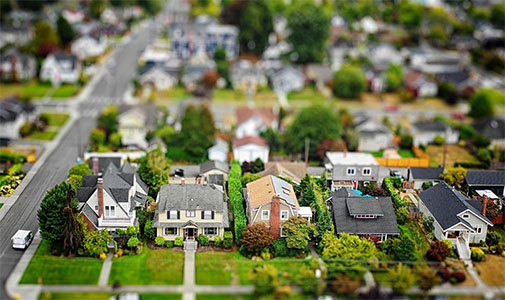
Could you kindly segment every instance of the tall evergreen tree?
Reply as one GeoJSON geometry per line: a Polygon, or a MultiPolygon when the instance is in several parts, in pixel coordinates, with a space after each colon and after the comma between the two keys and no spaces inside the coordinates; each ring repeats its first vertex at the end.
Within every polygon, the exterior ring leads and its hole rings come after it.
{"type": "Polygon", "coordinates": [[[194,162],[201,162],[206,159],[207,149],[213,145],[215,130],[213,116],[207,106],[197,106],[191,105],[187,107],[181,122],[181,131],[179,137],[180,143],[184,151],[193,157],[194,162]]]}
{"type": "Polygon", "coordinates": [[[72,204],[72,201],[75,197],[75,191],[69,184],[67,192],[66,205],[63,211],[64,226],[63,235],[63,250],[66,255],[76,252],[82,241],[83,236],[83,232],[81,224],[77,220],[75,214],[78,212],[72,204]]]}
{"type": "Polygon", "coordinates": [[[58,17],[56,25],[57,25],[57,31],[61,44],[65,47],[69,45],[74,39],[76,36],[76,34],[72,27],[72,25],[60,14],[58,17]]]}

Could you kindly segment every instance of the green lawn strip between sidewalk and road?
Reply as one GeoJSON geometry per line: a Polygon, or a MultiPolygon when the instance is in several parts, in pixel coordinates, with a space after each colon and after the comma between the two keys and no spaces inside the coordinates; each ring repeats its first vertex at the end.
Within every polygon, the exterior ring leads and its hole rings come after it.
{"type": "MultiPolygon", "coordinates": [[[[119,293],[96,292],[91,293],[81,292],[46,292],[42,291],[37,299],[42,300],[65,300],[69,299],[76,300],[108,300],[112,296],[116,295],[119,293]]],[[[178,300],[183,297],[179,294],[155,293],[140,293],[141,300],[156,300],[160,299],[167,300],[178,300]]]]}

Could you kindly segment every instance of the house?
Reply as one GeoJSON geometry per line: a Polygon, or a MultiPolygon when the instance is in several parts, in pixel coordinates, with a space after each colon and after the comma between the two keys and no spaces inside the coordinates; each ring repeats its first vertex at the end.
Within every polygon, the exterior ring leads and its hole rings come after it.
{"type": "Polygon", "coordinates": [[[216,24],[212,24],[206,27],[204,39],[205,43],[205,49],[209,56],[212,56],[216,48],[221,47],[226,50],[226,55],[228,60],[235,60],[238,56],[239,51],[239,47],[237,41],[239,30],[236,26],[230,25],[216,24]]]}
{"type": "Polygon", "coordinates": [[[227,181],[229,169],[229,165],[227,162],[215,161],[210,160],[198,165],[171,165],[170,183],[178,184],[182,183],[189,184],[212,184],[222,188],[227,181]]]}
{"type": "Polygon", "coordinates": [[[224,162],[228,161],[227,160],[228,148],[228,144],[225,140],[217,138],[214,145],[208,149],[208,159],[210,160],[214,160],[224,162]]]}
{"type": "Polygon", "coordinates": [[[0,28],[0,48],[1,48],[8,44],[12,44],[18,47],[23,46],[29,43],[32,39],[33,33],[29,25],[17,26],[6,25],[2,25],[0,28]]]}
{"type": "Polygon", "coordinates": [[[469,189],[468,190],[469,195],[473,194],[480,190],[490,190],[495,194],[499,196],[505,196],[505,171],[476,170],[467,170],[465,178],[465,182],[469,189]]]}
{"type": "Polygon", "coordinates": [[[332,214],[335,230],[335,234],[338,236],[344,233],[364,237],[370,238],[381,242],[400,234],[392,202],[391,197],[377,197],[363,196],[348,188],[340,188],[332,193],[326,202],[332,214]]]}
{"type": "Polygon", "coordinates": [[[270,79],[272,87],[275,92],[285,93],[286,94],[293,91],[300,91],[304,88],[305,79],[304,74],[299,70],[291,66],[284,66],[279,70],[271,75],[270,79]]]}
{"type": "Polygon", "coordinates": [[[121,166],[122,162],[121,157],[109,156],[104,156],[100,157],[94,156],[95,157],[90,157],[88,161],[88,166],[93,172],[94,176],[99,176],[103,174],[109,165],[114,165],[118,170],[121,166]]]}
{"type": "Polygon", "coordinates": [[[472,125],[475,131],[485,136],[491,140],[491,145],[492,147],[496,146],[500,146],[505,147],[505,117],[495,117],[493,118],[478,120],[472,125]]]}
{"type": "Polygon", "coordinates": [[[127,161],[119,170],[113,163],[109,164],[102,176],[95,175],[84,175],[82,181],[81,187],[77,188],[77,199],[79,202],[79,210],[85,222],[90,230],[98,230],[105,229],[113,234],[118,228],[125,229],[129,226],[137,226],[136,207],[145,207],[149,188],[140,178],[138,174],[127,161]]]}
{"type": "Polygon", "coordinates": [[[452,52],[440,51],[429,49],[415,49],[410,52],[410,57],[411,67],[424,73],[433,74],[461,72],[466,63],[466,59],[456,52],[452,52]]]}
{"type": "Polygon", "coordinates": [[[70,24],[74,24],[82,22],[84,19],[84,14],[82,10],[76,9],[75,10],[69,9],[65,9],[62,11],[62,15],[70,24]]]}
{"type": "Polygon", "coordinates": [[[423,145],[427,145],[434,142],[436,136],[440,136],[445,139],[445,143],[450,144],[457,144],[459,135],[458,132],[448,125],[439,121],[420,121],[412,124],[410,132],[412,135],[414,140],[413,142],[415,146],[423,145]]]}
{"type": "Polygon", "coordinates": [[[442,181],[441,176],[445,168],[431,167],[409,167],[408,171],[407,180],[409,184],[410,188],[418,189],[422,188],[423,183],[428,182],[432,182],[434,185],[442,181]]]}
{"type": "Polygon", "coordinates": [[[379,93],[385,91],[385,72],[369,68],[368,68],[364,70],[364,71],[367,82],[367,83],[369,90],[375,93],[379,93]]]}
{"type": "Polygon", "coordinates": [[[433,233],[438,240],[449,240],[456,248],[461,258],[466,259],[470,259],[470,254],[469,243],[479,243],[485,240],[488,226],[493,226],[490,220],[480,211],[470,204],[466,197],[445,182],[441,183],[419,193],[419,209],[425,216],[434,218],[434,229],[433,233]]]}
{"type": "Polygon", "coordinates": [[[331,175],[331,190],[335,191],[337,189],[343,187],[356,188],[361,184],[366,184],[370,182],[377,182],[379,174],[379,165],[373,155],[368,153],[354,152],[327,152],[324,164],[327,172],[331,175]]]}
{"type": "Polygon", "coordinates": [[[101,36],[94,34],[90,34],[81,36],[72,42],[71,49],[72,54],[77,56],[81,60],[89,58],[97,57],[103,54],[107,47],[107,43],[105,39],[101,36]]]}
{"type": "Polygon", "coordinates": [[[201,234],[208,236],[211,241],[216,237],[223,239],[224,231],[229,225],[228,208],[225,193],[221,190],[212,185],[202,184],[169,184],[161,186],[161,188],[156,199],[156,210],[154,216],[153,225],[156,229],[157,235],[162,237],[166,240],[173,241],[178,237],[186,239],[196,239],[201,234]]]}
{"type": "Polygon", "coordinates": [[[120,112],[118,116],[118,131],[121,136],[121,142],[123,146],[141,148],[139,149],[144,149],[148,147],[148,142],[145,140],[148,133],[155,130],[160,111],[153,105],[143,104],[145,105],[125,106],[120,107],[120,112]]]}
{"type": "Polygon", "coordinates": [[[295,184],[299,185],[302,179],[307,173],[307,164],[304,162],[266,162],[264,168],[265,169],[257,174],[261,177],[269,176],[273,176],[285,178],[289,179],[295,184]]]}
{"type": "Polygon", "coordinates": [[[201,183],[200,173],[200,169],[199,165],[171,165],[171,171],[169,179],[169,182],[173,184],[197,184],[201,183]]]}
{"type": "Polygon", "coordinates": [[[247,136],[242,138],[238,138],[233,141],[233,154],[235,159],[241,163],[254,161],[259,158],[265,163],[268,162],[269,154],[269,147],[263,138],[258,136],[247,136]]]}
{"type": "Polygon", "coordinates": [[[377,23],[373,18],[369,16],[365,16],[359,21],[358,26],[361,29],[366,33],[369,34],[373,34],[377,33],[379,29],[379,25],[377,23]]]}
{"type": "Polygon", "coordinates": [[[170,89],[176,85],[178,81],[177,74],[171,73],[161,66],[157,65],[151,65],[143,69],[139,74],[140,78],[140,83],[145,86],[146,85],[150,85],[159,91],[165,91],[170,89]]]}
{"type": "Polygon", "coordinates": [[[354,121],[354,129],[359,135],[358,149],[361,151],[376,151],[392,147],[394,145],[393,138],[394,136],[387,126],[380,122],[375,119],[365,115],[356,115],[354,121]]]}
{"type": "Polygon", "coordinates": [[[259,136],[261,132],[269,128],[276,130],[279,128],[279,124],[278,117],[277,113],[271,109],[267,108],[259,108],[239,107],[236,109],[237,121],[237,125],[235,131],[235,136],[238,138],[242,138],[248,136],[259,136]]]}
{"type": "Polygon", "coordinates": [[[431,97],[436,96],[438,91],[438,87],[436,83],[425,76],[420,72],[412,69],[405,74],[403,81],[404,86],[417,97],[423,98],[426,97],[431,97]]]}
{"type": "Polygon", "coordinates": [[[5,139],[18,139],[20,136],[19,131],[21,127],[24,123],[28,121],[32,121],[36,116],[35,112],[35,108],[33,105],[13,97],[9,98],[0,100],[0,138],[5,139]]]}
{"type": "Polygon", "coordinates": [[[268,81],[265,74],[262,69],[257,66],[248,60],[242,59],[235,62],[230,68],[230,78],[232,85],[235,90],[240,90],[245,91],[249,88],[257,89],[259,87],[268,85],[268,81]]]}
{"type": "Polygon", "coordinates": [[[76,56],[72,55],[68,55],[63,53],[53,53],[48,56],[44,61],[40,70],[40,79],[43,81],[49,81],[54,84],[65,83],[75,83],[78,81],[81,70],[81,64],[76,56]]]}
{"type": "Polygon", "coordinates": [[[320,90],[324,89],[327,83],[332,81],[334,77],[334,73],[329,65],[321,64],[309,64],[305,66],[305,75],[308,80],[314,83],[316,87],[320,90]]]}
{"type": "Polygon", "coordinates": [[[475,77],[474,79],[471,74],[467,71],[463,71],[447,72],[441,72],[438,74],[436,76],[437,81],[451,84],[455,87],[456,91],[460,96],[469,97],[478,89],[480,85],[475,77]]]}
{"type": "Polygon", "coordinates": [[[257,224],[262,224],[268,227],[274,239],[286,236],[283,232],[283,223],[293,217],[297,217],[300,208],[294,191],[292,185],[281,179],[270,175],[248,183],[244,192],[244,196],[246,203],[246,215],[248,220],[248,224],[252,225],[257,224]]]}
{"type": "Polygon", "coordinates": [[[368,54],[367,56],[372,63],[375,70],[380,71],[386,71],[390,64],[403,65],[403,58],[399,51],[391,44],[387,43],[376,43],[368,46],[368,54]]]}
{"type": "Polygon", "coordinates": [[[13,82],[21,81],[25,81],[33,79],[36,75],[37,70],[37,66],[35,58],[31,55],[22,53],[15,49],[11,49],[5,53],[0,56],[0,79],[3,80],[13,82]]]}

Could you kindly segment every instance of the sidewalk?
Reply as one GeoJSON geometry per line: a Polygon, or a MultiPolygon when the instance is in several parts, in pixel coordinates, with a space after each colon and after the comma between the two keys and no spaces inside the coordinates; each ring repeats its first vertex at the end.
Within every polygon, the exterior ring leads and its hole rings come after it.
{"type": "Polygon", "coordinates": [[[191,250],[187,249],[189,250],[185,250],[184,273],[184,287],[183,300],[195,300],[195,250],[191,250]]]}
{"type": "Polygon", "coordinates": [[[112,265],[112,259],[114,255],[111,251],[107,255],[102,267],[99,279],[99,286],[107,286],[108,280],[110,273],[112,265]]]}

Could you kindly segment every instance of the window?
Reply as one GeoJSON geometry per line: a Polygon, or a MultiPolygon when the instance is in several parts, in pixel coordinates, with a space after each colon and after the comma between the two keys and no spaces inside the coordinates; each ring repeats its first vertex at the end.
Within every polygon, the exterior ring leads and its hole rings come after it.
{"type": "Polygon", "coordinates": [[[179,212],[176,210],[170,210],[167,215],[168,219],[179,219],[179,212]]]}
{"type": "Polygon", "coordinates": [[[280,227],[280,237],[285,237],[288,236],[284,234],[284,227],[280,227]]]}
{"type": "Polygon", "coordinates": [[[178,228],[176,227],[167,227],[165,228],[164,229],[164,235],[177,235],[178,233],[178,228]]]}
{"type": "Polygon", "coordinates": [[[282,186],[282,190],[284,194],[289,196],[290,195],[290,191],[289,188],[283,187],[282,186]]]}
{"type": "Polygon", "coordinates": [[[95,211],[98,212],[98,205],[95,205],[95,211]]]}
{"type": "Polygon", "coordinates": [[[363,168],[362,173],[362,175],[371,175],[371,168],[363,168]]]}
{"type": "Polygon", "coordinates": [[[347,168],[347,175],[355,175],[356,173],[356,169],[354,168],[347,168]]]}
{"type": "Polygon", "coordinates": [[[289,215],[289,211],[287,210],[282,210],[280,215],[280,219],[283,220],[288,220],[289,215]]]}
{"type": "Polygon", "coordinates": [[[110,206],[110,215],[111,217],[115,217],[115,206],[110,206]]]}
{"type": "Polygon", "coordinates": [[[218,228],[214,227],[207,227],[209,228],[204,228],[204,234],[207,235],[218,235],[219,231],[218,228]]]}
{"type": "Polygon", "coordinates": [[[269,220],[270,218],[270,211],[266,210],[264,210],[262,211],[262,215],[261,219],[264,220],[269,220]]]}
{"type": "Polygon", "coordinates": [[[481,225],[477,225],[477,227],[475,227],[475,229],[478,234],[482,233],[482,226],[481,225]]]}
{"type": "Polygon", "coordinates": [[[202,219],[214,219],[214,212],[209,210],[205,210],[207,211],[202,211],[202,219]]]}
{"type": "Polygon", "coordinates": [[[110,216],[110,207],[109,206],[105,206],[105,216],[108,217],[110,216]]]}
{"type": "Polygon", "coordinates": [[[189,210],[186,212],[186,216],[189,217],[195,217],[195,211],[193,210],[189,210]]]}
{"type": "Polygon", "coordinates": [[[469,215],[468,214],[464,214],[463,217],[463,218],[467,219],[465,218],[469,218],[469,215]]]}

